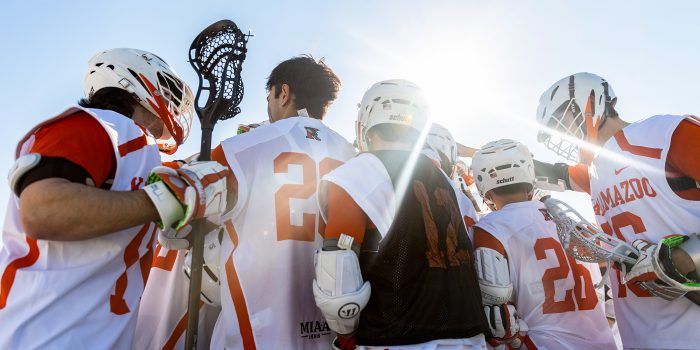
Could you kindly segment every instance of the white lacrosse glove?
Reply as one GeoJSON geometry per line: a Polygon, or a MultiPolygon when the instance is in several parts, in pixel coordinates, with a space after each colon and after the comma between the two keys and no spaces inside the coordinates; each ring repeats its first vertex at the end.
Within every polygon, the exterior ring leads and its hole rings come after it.
{"type": "Polygon", "coordinates": [[[500,305],[484,305],[484,310],[493,338],[488,340],[490,345],[497,349],[501,348],[505,349],[509,346],[516,349],[522,346],[524,338],[529,330],[527,325],[523,320],[519,318],[517,311],[514,305],[508,304],[500,305]]]}
{"type": "Polygon", "coordinates": [[[225,166],[213,161],[194,162],[177,169],[161,166],[154,168],[149,175],[147,186],[143,188],[155,206],[161,219],[156,222],[160,228],[173,228],[178,231],[193,220],[223,213],[226,207],[226,177],[229,171],[225,166]]]}
{"type": "Polygon", "coordinates": [[[624,275],[624,282],[628,284],[639,284],[643,289],[647,290],[655,296],[668,300],[674,300],[683,296],[690,291],[700,290],[700,285],[688,279],[677,271],[675,269],[671,260],[670,253],[673,248],[683,243],[687,237],[679,235],[667,237],[661,240],[657,245],[642,239],[638,239],[633,242],[633,246],[639,250],[639,257],[637,261],[628,272],[624,275]],[[663,266],[670,266],[671,270],[666,270],[663,266]]]}
{"type": "Polygon", "coordinates": [[[169,250],[190,249],[191,243],[188,237],[192,230],[192,225],[187,224],[179,230],[171,228],[159,230],[158,235],[158,241],[160,245],[169,250]]]}

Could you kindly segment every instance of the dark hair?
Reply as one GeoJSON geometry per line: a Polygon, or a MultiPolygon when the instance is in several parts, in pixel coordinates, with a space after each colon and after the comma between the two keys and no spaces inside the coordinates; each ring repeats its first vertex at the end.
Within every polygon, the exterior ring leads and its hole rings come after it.
{"type": "Polygon", "coordinates": [[[529,183],[517,183],[504,186],[491,189],[490,191],[497,195],[503,196],[504,195],[508,195],[520,193],[528,193],[533,190],[533,185],[529,183]]]}
{"type": "Polygon", "coordinates": [[[273,86],[276,87],[276,92],[275,97],[280,96],[282,84],[288,84],[291,93],[294,95],[294,102],[297,109],[306,109],[310,117],[318,119],[322,119],[331,103],[336,99],[340,86],[340,81],[336,74],[326,65],[323,58],[317,61],[311,55],[303,55],[282,62],[274,68],[267,80],[266,87],[268,91],[271,91],[273,86]]]}
{"type": "Polygon", "coordinates": [[[111,110],[131,118],[134,112],[134,107],[138,102],[129,92],[115,87],[107,87],[99,90],[93,94],[88,98],[83,98],[78,101],[79,105],[86,108],[91,108],[111,110]]]}
{"type": "Polygon", "coordinates": [[[390,142],[398,142],[412,144],[417,142],[419,135],[418,131],[410,127],[405,125],[393,124],[385,123],[387,124],[379,124],[372,127],[367,131],[370,133],[374,133],[380,136],[382,140],[390,142]]]}

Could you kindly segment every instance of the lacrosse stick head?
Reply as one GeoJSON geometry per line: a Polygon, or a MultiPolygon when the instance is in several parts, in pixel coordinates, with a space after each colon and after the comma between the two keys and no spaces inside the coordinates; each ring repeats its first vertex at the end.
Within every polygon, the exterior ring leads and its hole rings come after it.
{"type": "Polygon", "coordinates": [[[242,33],[235,23],[229,20],[221,20],[204,29],[194,40],[190,46],[189,59],[192,66],[199,76],[199,87],[195,99],[195,109],[199,117],[203,129],[212,127],[219,120],[229,119],[240,113],[239,105],[243,97],[244,92],[243,83],[241,78],[242,64],[246,56],[247,49],[246,44],[251,35],[242,33]]]}
{"type": "Polygon", "coordinates": [[[557,232],[561,242],[566,251],[577,260],[596,263],[612,261],[627,265],[634,265],[640,253],[632,246],[626,242],[607,234],[586,220],[575,210],[565,202],[549,197],[544,203],[557,227],[557,232]]]}

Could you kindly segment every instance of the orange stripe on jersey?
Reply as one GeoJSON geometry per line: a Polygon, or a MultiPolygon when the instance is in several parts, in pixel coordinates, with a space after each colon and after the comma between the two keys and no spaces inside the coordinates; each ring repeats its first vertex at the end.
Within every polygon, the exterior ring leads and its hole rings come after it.
{"type": "Polygon", "coordinates": [[[625,135],[623,130],[619,130],[614,136],[614,137],[622,151],[626,151],[635,155],[642,156],[650,158],[660,159],[662,149],[635,145],[630,144],[625,135]]]}
{"type": "Polygon", "coordinates": [[[523,343],[526,347],[529,350],[537,350],[538,348],[532,341],[529,335],[526,335],[524,339],[523,338],[523,343]]]}
{"type": "Polygon", "coordinates": [[[33,265],[38,259],[40,254],[36,240],[29,237],[25,236],[29,249],[27,255],[14,260],[7,266],[0,279],[0,310],[6,306],[7,299],[13,284],[17,270],[21,268],[25,268],[33,265]]]}
{"type": "Polygon", "coordinates": [[[148,244],[147,251],[139,260],[139,263],[141,270],[144,288],[147,282],[153,262],[153,246],[154,238],[156,235],[156,227],[154,224],[148,244]]]}
{"type": "MultiPolygon", "coordinates": [[[[173,350],[177,344],[178,341],[184,333],[184,332],[187,327],[188,312],[185,312],[181,319],[179,321],[165,344],[163,345],[162,350],[173,350]]],[[[201,309],[204,303],[201,299],[199,302],[199,309],[201,309]]]]}
{"type": "Polygon", "coordinates": [[[128,313],[130,311],[124,299],[124,295],[128,284],[127,270],[139,260],[139,248],[144,237],[149,230],[151,224],[144,224],[137,234],[127,246],[124,251],[124,255],[125,269],[121,276],[117,279],[115,287],[115,293],[110,296],[110,311],[115,314],[120,315],[128,313]]]}
{"type": "Polygon", "coordinates": [[[234,247],[232,252],[225,264],[225,269],[229,288],[229,292],[233,302],[239,325],[239,329],[243,343],[244,350],[252,350],[256,349],[255,341],[245,299],[239,279],[234,265],[232,256],[238,246],[238,239],[237,234],[231,220],[226,220],[225,225],[234,247]]]}
{"type": "Polygon", "coordinates": [[[501,254],[507,258],[507,255],[503,246],[501,242],[496,238],[488,232],[477,226],[474,226],[474,247],[475,249],[480,247],[493,249],[501,254]]]}
{"type": "Polygon", "coordinates": [[[148,145],[148,141],[145,136],[141,136],[126,142],[118,146],[118,150],[121,157],[125,157],[129,153],[137,151],[144,147],[148,145]]]}
{"type": "Polygon", "coordinates": [[[225,156],[225,154],[221,145],[219,145],[213,149],[211,155],[211,160],[219,162],[222,165],[226,166],[230,171],[227,177],[227,211],[231,210],[235,206],[237,199],[237,193],[238,185],[237,180],[225,156]]]}
{"type": "Polygon", "coordinates": [[[152,266],[155,268],[159,268],[168,271],[172,270],[175,264],[178,254],[178,250],[168,250],[165,256],[159,256],[160,252],[163,247],[158,243],[156,246],[156,250],[153,258],[153,262],[152,266]]]}
{"type": "Polygon", "coordinates": [[[463,218],[467,229],[472,227],[476,222],[470,217],[465,215],[463,218]]]}

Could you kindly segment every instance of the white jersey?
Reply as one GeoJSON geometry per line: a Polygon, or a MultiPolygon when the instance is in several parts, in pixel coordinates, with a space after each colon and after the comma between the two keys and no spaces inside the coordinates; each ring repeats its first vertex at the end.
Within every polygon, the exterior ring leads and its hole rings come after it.
{"type": "MultiPolygon", "coordinates": [[[[146,224],[88,240],[67,242],[31,239],[22,230],[19,220],[18,198],[12,194],[2,236],[3,245],[0,254],[0,269],[2,285],[0,298],[0,349],[130,349],[139,305],[157,234],[155,224],[146,224]]],[[[112,191],[128,191],[142,188],[151,169],[161,164],[160,155],[154,139],[146,134],[131,119],[112,111],[73,107],[43,124],[71,115],[82,110],[94,117],[103,126],[113,143],[117,165],[112,191]]],[[[33,133],[39,125],[19,143],[17,157],[26,154],[33,143],[33,133]]]]}
{"type": "Polygon", "coordinates": [[[232,211],[224,216],[226,232],[221,248],[222,284],[221,298],[222,310],[212,338],[212,349],[327,349],[332,340],[331,332],[323,316],[316,306],[312,291],[312,282],[314,278],[313,253],[322,242],[316,194],[318,183],[321,177],[353,156],[355,152],[351,144],[320,121],[306,117],[293,117],[256,128],[247,133],[230,138],[221,143],[227,161],[237,181],[238,191],[237,201],[232,211]]]}
{"type": "Polygon", "coordinates": [[[594,283],[600,280],[600,272],[597,265],[577,262],[566,254],[558,238],[555,225],[545,208],[544,204],[538,201],[528,201],[508,204],[501,209],[484,216],[475,226],[487,231],[501,243],[507,256],[510,273],[510,279],[514,286],[512,300],[520,316],[529,327],[528,335],[535,346],[539,349],[598,349],[603,350],[616,349],[615,342],[604,313],[603,306],[596,294],[594,283]]]}
{"type": "MultiPolygon", "coordinates": [[[[604,146],[605,152],[597,155],[589,169],[592,199],[597,221],[606,232],[612,233],[630,243],[637,239],[659,242],[662,238],[671,234],[688,234],[700,231],[700,202],[680,198],[670,189],[665,172],[666,160],[673,133],[680,122],[687,117],[681,116],[655,116],[629,125],[608,140],[604,146]]],[[[684,298],[668,301],[652,296],[638,286],[627,286],[620,283],[621,273],[615,269],[611,274],[615,312],[624,346],[628,348],[656,348],[697,349],[700,343],[700,332],[696,331],[695,325],[700,319],[700,308],[684,298]]]]}
{"type": "MultiPolygon", "coordinates": [[[[132,349],[137,350],[161,350],[184,349],[188,314],[187,314],[189,290],[189,280],[185,275],[183,271],[186,250],[168,250],[157,243],[153,257],[153,262],[141,300],[132,349]]],[[[197,345],[197,349],[208,349],[214,326],[219,314],[220,308],[214,307],[199,301],[199,323],[197,345]]]]}

